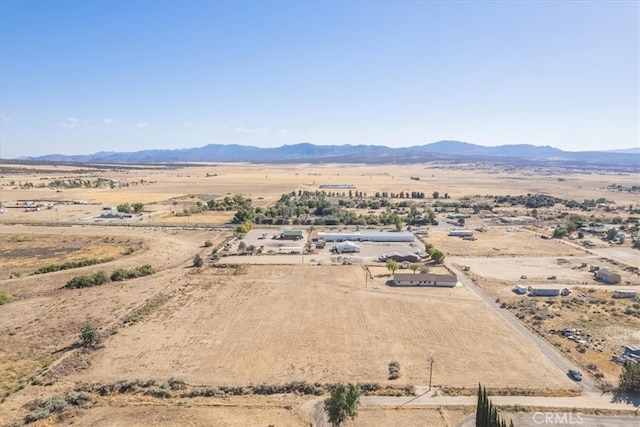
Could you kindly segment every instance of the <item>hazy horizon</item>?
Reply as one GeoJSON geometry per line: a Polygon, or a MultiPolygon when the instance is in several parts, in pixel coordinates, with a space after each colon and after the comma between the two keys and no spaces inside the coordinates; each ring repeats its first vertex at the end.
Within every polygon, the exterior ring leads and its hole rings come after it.
{"type": "Polygon", "coordinates": [[[195,148],[211,144],[240,144],[266,148],[307,142],[317,145],[373,145],[395,147],[423,145],[442,140],[457,140],[485,146],[525,144],[554,147],[566,151],[599,151],[636,148],[640,139],[640,4],[636,2],[278,2],[148,1],[94,2],[7,0],[0,1],[0,158],[55,154],[76,155],[107,151],[126,152],[153,149],[195,148]]]}

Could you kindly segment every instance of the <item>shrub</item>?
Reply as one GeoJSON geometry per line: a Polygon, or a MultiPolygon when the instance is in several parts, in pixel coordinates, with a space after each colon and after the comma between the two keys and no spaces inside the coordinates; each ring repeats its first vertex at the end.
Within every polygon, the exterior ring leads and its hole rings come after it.
{"type": "Polygon", "coordinates": [[[13,301],[13,296],[7,292],[5,291],[0,291],[0,305],[8,304],[9,303],[13,301]]]}
{"type": "Polygon", "coordinates": [[[398,362],[396,361],[391,361],[388,366],[389,374],[388,379],[390,380],[394,380],[399,378],[400,376],[400,366],[398,362]]]}
{"type": "Polygon", "coordinates": [[[85,323],[82,328],[80,337],[83,347],[89,347],[94,348],[100,343],[102,338],[101,334],[97,328],[91,324],[85,323]]]}
{"type": "Polygon", "coordinates": [[[68,289],[73,289],[89,287],[101,285],[110,281],[109,277],[104,271],[100,271],[91,275],[77,276],[68,281],[64,287],[68,289]]]}
{"type": "Polygon", "coordinates": [[[109,258],[97,259],[89,259],[77,261],[68,261],[64,263],[60,264],[54,264],[42,267],[33,272],[32,275],[43,274],[58,271],[77,268],[103,263],[109,262],[114,259],[110,256],[109,258]]]}
{"type": "Polygon", "coordinates": [[[145,393],[146,395],[150,395],[154,397],[161,398],[171,398],[173,394],[172,393],[171,391],[165,388],[161,387],[154,387],[156,386],[149,388],[145,393]]]}
{"type": "Polygon", "coordinates": [[[86,391],[73,391],[68,393],[65,399],[67,403],[77,406],[81,405],[91,400],[91,393],[86,391]]]}
{"type": "Polygon", "coordinates": [[[202,258],[199,253],[194,256],[193,263],[193,267],[202,267],[202,266],[204,263],[202,258]]]}
{"type": "Polygon", "coordinates": [[[209,240],[208,240],[204,242],[204,247],[211,247],[213,246],[213,242],[209,240]]]}
{"type": "Polygon", "coordinates": [[[186,388],[187,386],[185,382],[183,380],[171,377],[167,382],[168,387],[172,390],[181,390],[186,388]]]}

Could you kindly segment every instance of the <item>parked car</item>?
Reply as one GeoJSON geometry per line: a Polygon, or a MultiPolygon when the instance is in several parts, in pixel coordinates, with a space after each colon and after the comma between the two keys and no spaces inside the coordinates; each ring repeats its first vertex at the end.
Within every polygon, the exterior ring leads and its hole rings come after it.
{"type": "Polygon", "coordinates": [[[519,278],[522,280],[526,280],[527,278],[527,276],[525,275],[523,275],[519,278]]]}
{"type": "Polygon", "coordinates": [[[569,369],[568,374],[572,379],[576,381],[580,381],[582,380],[582,376],[581,372],[573,369],[569,369]]]}

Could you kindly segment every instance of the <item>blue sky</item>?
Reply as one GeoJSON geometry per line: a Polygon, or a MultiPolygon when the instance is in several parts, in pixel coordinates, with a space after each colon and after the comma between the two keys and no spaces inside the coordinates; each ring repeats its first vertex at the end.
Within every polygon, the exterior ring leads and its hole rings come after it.
{"type": "Polygon", "coordinates": [[[202,146],[211,143],[232,143],[268,147],[299,143],[410,146],[450,139],[490,146],[522,143],[552,146],[570,151],[597,150],[637,147],[640,140],[640,2],[552,1],[441,2],[325,1],[233,2],[195,1],[46,1],[0,0],[0,157],[9,158],[57,153],[68,154],[202,146]]]}

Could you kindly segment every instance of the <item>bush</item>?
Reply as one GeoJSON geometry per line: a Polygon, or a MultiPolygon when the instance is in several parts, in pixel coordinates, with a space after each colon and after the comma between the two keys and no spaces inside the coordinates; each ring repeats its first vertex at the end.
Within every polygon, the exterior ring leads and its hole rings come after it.
{"type": "Polygon", "coordinates": [[[96,286],[104,284],[110,281],[109,277],[104,271],[100,271],[91,275],[78,276],[73,278],[67,282],[64,288],[69,289],[75,289],[96,286]]]}
{"type": "Polygon", "coordinates": [[[211,247],[213,246],[213,242],[209,240],[208,240],[204,242],[204,247],[211,247]]]}
{"type": "Polygon", "coordinates": [[[9,303],[13,301],[13,296],[7,292],[5,291],[0,291],[0,305],[8,304],[9,303]]]}
{"type": "Polygon", "coordinates": [[[394,380],[399,378],[400,376],[400,366],[398,362],[396,361],[391,361],[388,366],[389,374],[388,379],[390,380],[394,380]]]}
{"type": "Polygon", "coordinates": [[[101,334],[97,328],[91,324],[85,323],[82,328],[80,337],[83,346],[88,347],[95,348],[100,343],[102,338],[101,334]]]}
{"type": "Polygon", "coordinates": [[[202,267],[204,263],[202,258],[199,253],[194,256],[193,263],[193,267],[202,267]]]}
{"type": "Polygon", "coordinates": [[[171,398],[173,395],[171,391],[165,388],[161,387],[152,387],[145,391],[145,395],[150,395],[154,397],[161,398],[171,398]]]}
{"type": "Polygon", "coordinates": [[[68,261],[64,263],[60,264],[53,264],[48,266],[42,267],[33,272],[32,275],[43,274],[58,271],[77,268],[103,263],[109,262],[113,260],[110,256],[109,258],[97,259],[89,259],[77,261],[68,261]]]}
{"type": "Polygon", "coordinates": [[[185,382],[183,380],[171,377],[167,382],[168,387],[172,390],[181,390],[186,388],[187,386],[185,382]]]}
{"type": "Polygon", "coordinates": [[[110,277],[111,281],[121,281],[150,275],[155,273],[155,269],[151,265],[147,264],[146,265],[140,266],[132,270],[120,269],[113,271],[110,277]]]}
{"type": "Polygon", "coordinates": [[[73,391],[68,393],[65,399],[67,403],[77,406],[81,405],[91,400],[91,393],[86,391],[73,391]]]}

